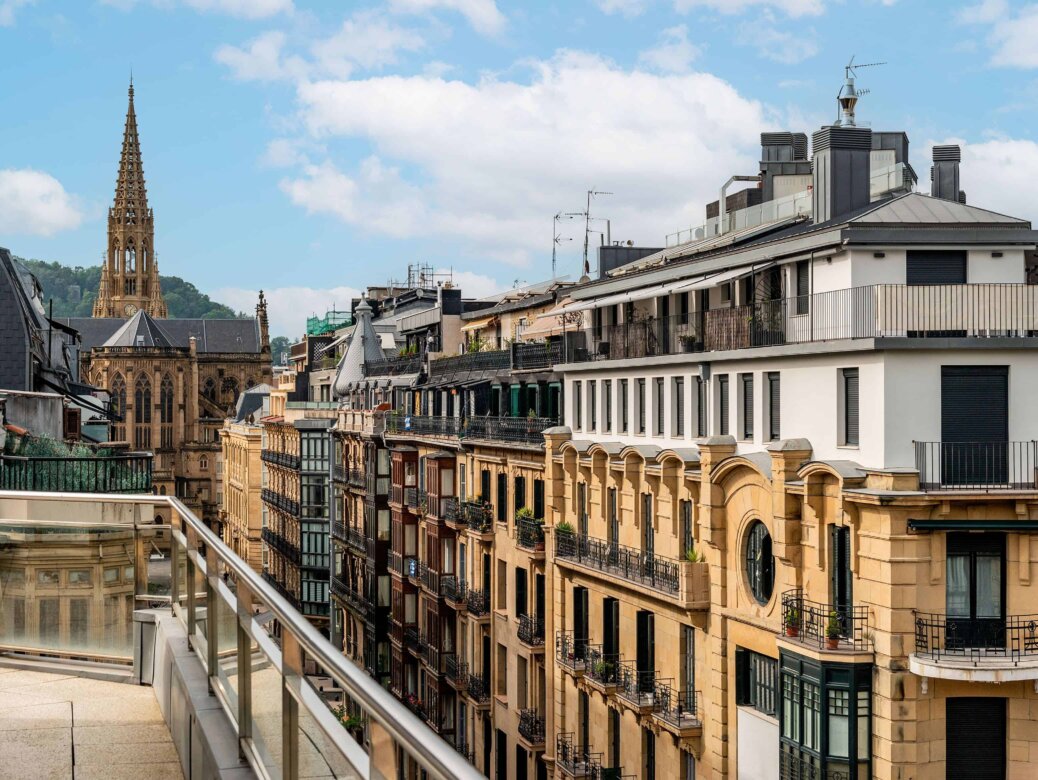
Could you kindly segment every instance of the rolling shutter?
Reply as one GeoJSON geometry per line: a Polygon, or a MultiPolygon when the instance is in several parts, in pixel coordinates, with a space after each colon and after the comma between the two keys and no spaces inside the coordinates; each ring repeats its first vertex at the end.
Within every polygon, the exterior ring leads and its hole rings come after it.
{"type": "Polygon", "coordinates": [[[942,428],[941,437],[943,442],[1003,442],[1008,440],[1008,366],[943,366],[942,371],[942,394],[941,398],[942,428]]]}
{"type": "Polygon", "coordinates": [[[946,763],[948,780],[1004,780],[1007,771],[1006,760],[1006,698],[955,697],[946,699],[946,763]]]}
{"type": "Polygon", "coordinates": [[[743,408],[743,425],[742,438],[749,440],[753,438],[754,434],[754,418],[753,414],[754,392],[753,374],[742,374],[743,408]]]}
{"type": "Polygon", "coordinates": [[[908,285],[926,285],[965,284],[967,280],[967,253],[963,251],[923,250],[909,250],[907,254],[906,269],[906,280],[908,285]]]}

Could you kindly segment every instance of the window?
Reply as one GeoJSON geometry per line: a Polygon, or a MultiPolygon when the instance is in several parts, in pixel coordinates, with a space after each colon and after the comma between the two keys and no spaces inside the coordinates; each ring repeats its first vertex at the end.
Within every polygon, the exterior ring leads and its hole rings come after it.
{"type": "Polygon", "coordinates": [[[754,379],[753,374],[747,373],[741,375],[742,411],[742,439],[747,440],[752,440],[754,436],[754,379]]]}
{"type": "Polygon", "coordinates": [[[696,382],[697,428],[696,436],[703,437],[707,435],[707,408],[706,385],[701,375],[694,378],[696,382]]]}
{"type": "Polygon", "coordinates": [[[780,391],[780,377],[779,372],[769,372],[767,375],[767,384],[768,392],[767,401],[768,423],[768,439],[775,442],[781,438],[780,391]]]}
{"type": "Polygon", "coordinates": [[[507,490],[507,475],[503,472],[498,474],[497,478],[496,515],[498,522],[507,523],[507,505],[508,501],[507,490]]]}
{"type": "Polygon", "coordinates": [[[673,436],[678,437],[684,437],[684,379],[681,377],[675,377],[673,381],[674,409],[675,409],[674,420],[674,427],[673,436]]]}
{"type": "Polygon", "coordinates": [[[608,540],[611,546],[615,549],[619,543],[619,517],[617,501],[617,488],[609,488],[607,493],[608,499],[609,524],[608,531],[608,540]]]}
{"type": "Polygon", "coordinates": [[[745,569],[750,590],[756,600],[762,605],[767,603],[771,597],[774,584],[774,562],[772,550],[772,540],[767,528],[762,521],[757,520],[752,523],[748,532],[745,547],[745,569]]]}
{"type": "Polygon", "coordinates": [[[771,716],[776,715],[776,692],[778,661],[750,650],[736,647],[736,699],[738,705],[751,707],[764,714],[771,716]]]}
{"type": "Polygon", "coordinates": [[[692,502],[688,500],[682,500],[679,505],[680,525],[681,540],[682,546],[680,551],[682,556],[686,556],[688,552],[694,550],[692,507],[692,502]]]}
{"type": "Polygon", "coordinates": [[[626,378],[619,380],[619,398],[620,420],[620,433],[628,433],[629,427],[629,412],[628,381],[626,378]]]}
{"type": "Polygon", "coordinates": [[[642,550],[646,559],[650,559],[654,554],[654,538],[653,497],[651,493],[646,493],[642,495],[642,550]]]}
{"type": "Polygon", "coordinates": [[[959,250],[909,250],[906,254],[906,283],[911,286],[917,285],[967,284],[967,252],[959,250]]]}
{"type": "Polygon", "coordinates": [[[596,400],[597,383],[593,379],[587,382],[588,398],[588,402],[589,422],[588,429],[594,432],[597,428],[597,405],[596,400]]]}
{"type": "Polygon", "coordinates": [[[720,375],[717,377],[718,389],[718,406],[719,422],[718,431],[720,435],[728,435],[729,431],[729,400],[728,375],[720,375]]]}
{"type": "Polygon", "coordinates": [[[612,380],[603,380],[603,428],[604,432],[611,432],[612,428],[612,380]]]}
{"type": "Polygon", "coordinates": [[[654,391],[655,421],[654,434],[661,437],[665,434],[665,387],[663,378],[656,378],[654,381],[654,391]]]}
{"type": "Polygon", "coordinates": [[[637,392],[636,399],[638,423],[637,433],[641,434],[645,434],[646,430],[646,412],[645,408],[646,396],[646,390],[645,379],[637,379],[637,392]]]}
{"type": "Polygon", "coordinates": [[[846,368],[841,370],[843,410],[842,426],[843,430],[842,444],[846,446],[858,446],[859,442],[859,372],[857,368],[846,368]]]}
{"type": "Polygon", "coordinates": [[[517,567],[515,571],[515,617],[527,614],[528,610],[527,585],[527,570],[521,567],[517,567]]]}
{"type": "Polygon", "coordinates": [[[810,278],[810,261],[801,261],[795,264],[795,285],[797,300],[796,298],[795,314],[800,315],[807,314],[809,310],[810,278]]]}
{"type": "Polygon", "coordinates": [[[545,506],[545,500],[544,481],[540,479],[535,479],[533,483],[533,510],[535,518],[544,518],[545,506]]]}
{"type": "Polygon", "coordinates": [[[575,430],[582,430],[582,417],[583,413],[582,404],[582,392],[583,390],[581,381],[573,381],[573,398],[574,408],[573,412],[574,422],[573,426],[575,430]]]}
{"type": "Polygon", "coordinates": [[[514,478],[514,493],[513,500],[517,512],[520,509],[528,506],[527,501],[526,478],[522,476],[518,476],[514,478]]]}
{"type": "Polygon", "coordinates": [[[578,513],[578,522],[579,526],[578,530],[580,534],[586,535],[588,531],[588,517],[587,494],[587,484],[583,482],[579,482],[577,486],[578,490],[577,495],[578,505],[577,509],[578,513]]]}
{"type": "Polygon", "coordinates": [[[722,303],[730,303],[732,300],[732,284],[729,282],[724,284],[720,288],[720,298],[722,303]]]}
{"type": "Polygon", "coordinates": [[[134,397],[135,437],[135,446],[139,449],[148,449],[151,445],[151,414],[152,398],[150,382],[145,375],[141,374],[136,381],[134,397]]]}

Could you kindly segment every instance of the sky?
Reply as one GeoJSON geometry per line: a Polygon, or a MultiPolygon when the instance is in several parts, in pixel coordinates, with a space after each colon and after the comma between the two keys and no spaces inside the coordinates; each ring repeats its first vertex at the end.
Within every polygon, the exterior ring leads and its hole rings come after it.
{"type": "Polygon", "coordinates": [[[551,277],[554,228],[559,227],[557,274],[579,277],[584,238],[583,217],[553,219],[555,214],[584,212],[588,189],[605,192],[593,198],[591,228],[640,246],[663,246],[667,234],[702,223],[704,208],[731,174],[756,174],[761,131],[813,131],[832,120],[847,61],[886,63],[858,71],[858,87],[871,90],[859,103],[858,118],[878,130],[906,130],[921,190],[928,191],[929,149],[935,142],[963,144],[962,184],[971,204],[1037,221],[1038,127],[1038,4],[989,0],[466,0],[0,0],[0,96],[0,243],[18,255],[78,265],[100,264],[117,169],[131,70],[160,271],[187,279],[219,301],[250,312],[261,287],[268,294],[273,334],[299,336],[307,315],[343,306],[364,287],[406,278],[409,262],[451,271],[466,296],[478,297],[551,277]]]}

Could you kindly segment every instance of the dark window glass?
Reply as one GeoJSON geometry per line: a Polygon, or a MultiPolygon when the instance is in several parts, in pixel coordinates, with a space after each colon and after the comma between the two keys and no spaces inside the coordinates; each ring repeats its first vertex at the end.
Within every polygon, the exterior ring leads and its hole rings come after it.
{"type": "Polygon", "coordinates": [[[765,604],[771,599],[774,583],[774,562],[772,548],[772,540],[766,526],[759,520],[752,524],[748,533],[745,550],[745,569],[751,592],[756,600],[761,604],[765,604]]]}

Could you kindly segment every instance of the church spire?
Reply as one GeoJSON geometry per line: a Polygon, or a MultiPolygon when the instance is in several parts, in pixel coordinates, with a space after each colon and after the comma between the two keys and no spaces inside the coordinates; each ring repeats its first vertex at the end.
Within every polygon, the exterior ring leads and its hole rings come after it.
{"type": "Polygon", "coordinates": [[[168,317],[159,282],[157,264],[155,260],[153,215],[148,205],[134,101],[132,74],[128,91],[128,103],[113,205],[108,215],[108,244],[101,285],[94,307],[94,317],[130,317],[140,309],[155,317],[168,317]]]}

